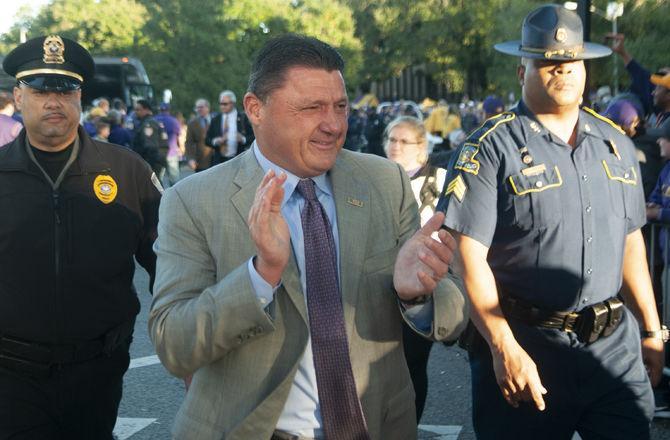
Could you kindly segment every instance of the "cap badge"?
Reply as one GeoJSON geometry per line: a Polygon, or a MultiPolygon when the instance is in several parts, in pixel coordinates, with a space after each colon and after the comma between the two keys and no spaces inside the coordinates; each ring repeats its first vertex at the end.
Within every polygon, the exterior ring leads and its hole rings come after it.
{"type": "Polygon", "coordinates": [[[567,32],[565,28],[559,27],[556,31],[555,37],[556,41],[560,43],[564,43],[567,39],[567,32]]]}
{"type": "Polygon", "coordinates": [[[96,196],[99,200],[105,204],[111,203],[116,197],[118,188],[116,182],[111,176],[107,175],[100,175],[96,177],[93,186],[94,192],[96,196]]]}
{"type": "Polygon", "coordinates": [[[64,53],[65,49],[63,40],[59,36],[55,35],[51,35],[46,37],[43,44],[44,55],[43,56],[43,62],[47,64],[63,64],[65,61],[64,57],[64,53]]]}

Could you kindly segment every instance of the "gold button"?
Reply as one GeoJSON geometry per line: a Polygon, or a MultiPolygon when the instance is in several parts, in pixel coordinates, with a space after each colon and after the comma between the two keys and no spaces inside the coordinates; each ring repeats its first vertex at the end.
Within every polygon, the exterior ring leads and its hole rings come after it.
{"type": "Polygon", "coordinates": [[[591,130],[590,126],[588,125],[590,124],[586,124],[584,125],[584,129],[586,132],[590,132],[591,130]]]}
{"type": "Polygon", "coordinates": [[[438,330],[438,335],[442,337],[443,337],[447,335],[447,329],[444,327],[439,327],[438,330]]]}
{"type": "Polygon", "coordinates": [[[543,186],[543,182],[541,181],[537,181],[535,184],[536,187],[538,188],[542,188],[543,186]]]}

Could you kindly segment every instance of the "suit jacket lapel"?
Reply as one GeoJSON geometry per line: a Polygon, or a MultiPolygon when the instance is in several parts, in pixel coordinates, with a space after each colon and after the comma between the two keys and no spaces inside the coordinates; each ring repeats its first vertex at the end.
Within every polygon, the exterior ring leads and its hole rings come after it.
{"type": "Polygon", "coordinates": [[[335,165],[330,173],[336,207],[339,241],[341,294],[343,299],[344,314],[348,335],[350,339],[353,331],[361,272],[365,256],[367,231],[370,223],[370,208],[369,189],[367,181],[357,178],[357,172],[364,172],[357,169],[351,160],[348,152],[342,151],[339,155],[335,165]]]}
{"type": "MultiPolygon", "coordinates": [[[[234,179],[234,183],[239,189],[231,198],[231,202],[242,219],[244,224],[248,226],[248,215],[254,200],[256,190],[260,184],[264,174],[262,169],[257,162],[252,149],[250,149],[240,155],[241,164],[234,179]]],[[[282,287],[285,289],[304,321],[308,322],[307,317],[307,313],[304,295],[302,291],[296,259],[292,249],[288,265],[282,276],[282,287]]]]}

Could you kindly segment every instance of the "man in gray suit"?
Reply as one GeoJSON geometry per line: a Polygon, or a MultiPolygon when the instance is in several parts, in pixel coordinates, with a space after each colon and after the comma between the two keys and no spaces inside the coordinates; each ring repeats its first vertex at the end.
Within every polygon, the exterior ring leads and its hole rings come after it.
{"type": "Polygon", "coordinates": [[[317,39],[287,34],[265,44],[253,65],[244,105],[257,139],[250,150],[223,164],[186,179],[165,193],[161,208],[158,240],[155,246],[158,258],[154,301],[148,326],[161,361],[173,375],[194,378],[176,420],[173,433],[177,439],[416,439],[414,394],[401,348],[402,318],[424,336],[441,340],[457,338],[467,313],[462,293],[446,274],[455,243],[446,231],[438,231],[444,217],[440,212],[420,230],[418,211],[406,173],[394,163],[378,157],[342,150],[347,128],[348,103],[342,76],[343,61],[335,50],[317,39]]]}

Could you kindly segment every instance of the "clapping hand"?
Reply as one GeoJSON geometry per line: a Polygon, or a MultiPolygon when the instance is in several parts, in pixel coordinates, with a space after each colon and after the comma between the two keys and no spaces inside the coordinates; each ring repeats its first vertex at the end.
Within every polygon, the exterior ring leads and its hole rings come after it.
{"type": "Polygon", "coordinates": [[[288,226],[281,213],[281,204],[283,200],[284,192],[283,185],[287,177],[284,172],[277,176],[271,169],[266,174],[257,189],[253,203],[248,216],[248,222],[251,237],[256,246],[257,252],[254,262],[254,266],[263,279],[273,286],[277,285],[281,279],[282,274],[289,261],[291,246],[288,226]]]}

